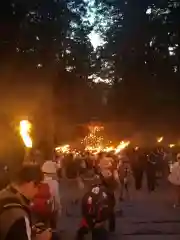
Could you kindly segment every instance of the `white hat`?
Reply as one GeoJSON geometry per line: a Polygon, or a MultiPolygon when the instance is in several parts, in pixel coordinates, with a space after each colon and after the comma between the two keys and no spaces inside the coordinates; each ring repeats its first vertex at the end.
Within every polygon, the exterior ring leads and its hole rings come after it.
{"type": "Polygon", "coordinates": [[[57,168],[56,163],[50,160],[48,161],[47,161],[43,164],[42,168],[42,172],[44,173],[51,174],[56,174],[57,170],[57,168]]]}

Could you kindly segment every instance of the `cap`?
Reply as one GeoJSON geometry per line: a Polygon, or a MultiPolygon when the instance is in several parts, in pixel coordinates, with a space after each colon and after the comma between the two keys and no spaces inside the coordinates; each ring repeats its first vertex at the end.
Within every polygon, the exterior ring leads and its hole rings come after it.
{"type": "Polygon", "coordinates": [[[43,164],[42,168],[42,172],[44,173],[51,174],[56,174],[57,170],[57,166],[56,163],[50,160],[48,161],[47,161],[43,164]]]}

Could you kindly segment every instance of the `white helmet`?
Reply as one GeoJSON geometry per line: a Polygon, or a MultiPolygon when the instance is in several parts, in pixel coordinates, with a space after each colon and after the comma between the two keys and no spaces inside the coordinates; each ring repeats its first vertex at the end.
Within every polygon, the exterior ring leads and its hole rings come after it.
{"type": "Polygon", "coordinates": [[[50,160],[49,160],[45,162],[42,167],[42,172],[46,174],[56,174],[57,170],[57,168],[56,163],[50,160]]]}

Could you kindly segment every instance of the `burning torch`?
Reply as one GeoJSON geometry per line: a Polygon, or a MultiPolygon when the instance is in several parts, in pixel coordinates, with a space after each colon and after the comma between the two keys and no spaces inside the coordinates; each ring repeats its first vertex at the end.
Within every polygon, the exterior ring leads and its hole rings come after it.
{"type": "Polygon", "coordinates": [[[157,139],[157,143],[162,143],[162,142],[164,139],[164,137],[160,137],[158,138],[157,139]]]}
{"type": "Polygon", "coordinates": [[[33,143],[30,135],[32,127],[32,124],[27,120],[22,120],[20,123],[20,128],[19,126],[20,132],[20,134],[22,139],[25,146],[25,160],[28,159],[30,149],[33,147],[33,143]]]}

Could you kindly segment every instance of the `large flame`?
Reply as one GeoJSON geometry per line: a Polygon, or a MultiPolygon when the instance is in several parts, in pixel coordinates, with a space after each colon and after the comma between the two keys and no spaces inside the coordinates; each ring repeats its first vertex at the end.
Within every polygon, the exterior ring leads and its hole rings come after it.
{"type": "Polygon", "coordinates": [[[26,147],[28,148],[32,148],[33,142],[32,144],[32,140],[30,136],[31,128],[32,127],[30,122],[27,120],[22,120],[20,123],[20,134],[26,147]]]}

